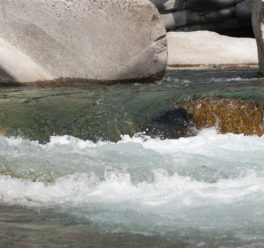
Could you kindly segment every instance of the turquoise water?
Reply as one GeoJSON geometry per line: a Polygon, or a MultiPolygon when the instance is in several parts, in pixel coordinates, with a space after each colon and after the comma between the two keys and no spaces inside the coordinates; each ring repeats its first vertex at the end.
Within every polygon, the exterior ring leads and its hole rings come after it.
{"type": "MultiPolygon", "coordinates": [[[[0,137],[0,247],[81,247],[264,247],[264,137],[236,135],[232,134],[219,135],[214,128],[201,130],[197,136],[167,140],[155,139],[138,132],[143,124],[172,104],[183,99],[216,96],[239,97],[245,99],[257,99],[263,103],[264,86],[255,71],[237,71],[232,79],[227,79],[219,72],[212,76],[212,72],[197,72],[182,72],[177,78],[172,72],[167,74],[164,81],[146,85],[135,84],[131,85],[104,87],[92,90],[96,86],[70,88],[60,87],[53,90],[49,88],[33,88],[27,89],[7,88],[0,92],[0,105],[20,103],[24,111],[30,106],[42,106],[38,119],[48,111],[43,106],[68,99],[69,105],[59,107],[49,108],[50,120],[55,121],[54,113],[68,113],[70,104],[76,101],[82,103],[83,119],[89,118],[88,113],[93,112],[93,125],[86,128],[103,127],[101,133],[95,128],[99,140],[76,137],[71,133],[53,133],[45,143],[23,137],[0,137]],[[123,128],[118,143],[104,139],[119,120],[133,123],[136,135],[122,134],[127,129],[123,128]],[[88,105],[96,99],[101,99],[97,105],[88,105]],[[110,120],[100,124],[103,120],[110,120]]],[[[28,122],[23,121],[25,127],[19,131],[31,130],[32,136],[37,140],[37,133],[33,129],[26,129],[28,122]]],[[[57,120],[65,120],[64,115],[57,120]]],[[[52,122],[50,126],[59,127],[52,122]]],[[[81,126],[85,130],[85,122],[81,126]]]]}

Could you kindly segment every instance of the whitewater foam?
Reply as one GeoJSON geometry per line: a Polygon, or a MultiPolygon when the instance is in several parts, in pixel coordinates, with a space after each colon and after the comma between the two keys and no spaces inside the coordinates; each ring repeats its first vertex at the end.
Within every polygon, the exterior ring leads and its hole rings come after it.
{"type": "Polygon", "coordinates": [[[236,135],[232,134],[217,134],[216,129],[207,129],[200,132],[198,136],[173,140],[161,140],[139,135],[134,137],[124,136],[119,143],[84,141],[70,136],[52,137],[50,142],[45,145],[20,138],[12,138],[0,137],[0,202],[11,205],[18,205],[41,208],[53,208],[71,215],[89,220],[104,226],[111,225],[121,225],[124,230],[129,230],[160,231],[165,229],[171,231],[176,228],[202,226],[209,229],[221,225],[231,230],[233,228],[239,229],[247,228],[238,224],[242,220],[249,225],[257,221],[264,228],[264,169],[263,160],[264,137],[236,135]]]}

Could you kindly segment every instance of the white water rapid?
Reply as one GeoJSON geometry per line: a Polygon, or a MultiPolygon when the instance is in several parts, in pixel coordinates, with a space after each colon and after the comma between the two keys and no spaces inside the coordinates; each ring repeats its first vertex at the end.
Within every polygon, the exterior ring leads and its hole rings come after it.
{"type": "Polygon", "coordinates": [[[255,242],[264,244],[264,137],[236,135],[232,134],[217,134],[216,129],[205,129],[195,137],[183,138],[176,140],[160,140],[138,135],[132,138],[125,135],[119,143],[103,142],[94,143],[68,136],[52,137],[50,142],[44,145],[20,138],[12,138],[0,137],[0,204],[19,205],[34,208],[51,208],[70,215],[82,221],[89,221],[99,226],[103,230],[114,232],[124,231],[136,233],[165,235],[169,239],[173,238],[175,233],[191,233],[195,235],[200,232],[213,233],[223,239],[231,235],[233,239],[242,240],[244,244],[255,242]]]}

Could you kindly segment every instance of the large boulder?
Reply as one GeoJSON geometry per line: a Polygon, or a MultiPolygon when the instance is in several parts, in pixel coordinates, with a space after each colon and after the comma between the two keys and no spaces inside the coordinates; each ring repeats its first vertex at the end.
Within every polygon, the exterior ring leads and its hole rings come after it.
{"type": "Polygon", "coordinates": [[[82,0],[5,0],[0,2],[0,81],[15,81],[21,83],[29,83],[39,81],[47,81],[60,79],[60,81],[79,79],[95,82],[103,82],[154,79],[162,77],[167,64],[167,48],[165,27],[155,6],[148,0],[96,0],[92,1],[82,0]]]}
{"type": "Polygon", "coordinates": [[[261,73],[264,74],[264,2],[261,0],[254,0],[253,3],[253,7],[252,22],[255,35],[257,42],[258,50],[259,64],[259,68],[261,73]]]}

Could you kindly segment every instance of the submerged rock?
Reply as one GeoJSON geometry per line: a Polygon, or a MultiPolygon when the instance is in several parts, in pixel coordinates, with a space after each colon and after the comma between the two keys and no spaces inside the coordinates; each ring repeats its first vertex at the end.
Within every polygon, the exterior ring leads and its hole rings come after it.
{"type": "Polygon", "coordinates": [[[146,134],[155,137],[155,136],[159,137],[163,139],[168,138],[174,138],[172,139],[183,137],[194,135],[193,125],[189,118],[188,118],[186,110],[183,108],[179,107],[171,110],[169,110],[162,114],[153,121],[146,129],[146,134]]]}
{"type": "Polygon", "coordinates": [[[40,0],[30,0],[26,1],[16,0],[6,0],[0,2],[0,82],[13,81],[24,83],[55,80],[60,79],[56,83],[73,79],[81,79],[94,82],[105,82],[135,80],[156,79],[162,77],[167,64],[167,48],[165,27],[155,6],[149,0],[99,0],[91,1],[81,0],[77,1],[55,0],[44,1],[40,0]]]}
{"type": "Polygon", "coordinates": [[[258,49],[259,65],[259,69],[262,74],[264,74],[264,2],[261,0],[254,0],[253,3],[253,10],[252,19],[253,27],[255,35],[257,42],[258,49]]]}

